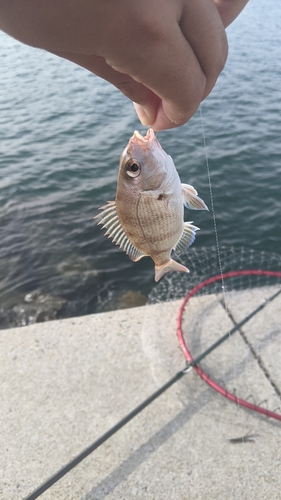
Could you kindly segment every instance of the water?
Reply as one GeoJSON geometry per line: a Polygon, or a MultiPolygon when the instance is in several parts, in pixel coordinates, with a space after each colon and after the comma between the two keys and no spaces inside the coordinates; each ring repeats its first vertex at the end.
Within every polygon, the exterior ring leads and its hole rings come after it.
{"type": "MultiPolygon", "coordinates": [[[[71,63],[44,52],[23,45],[0,33],[0,135],[1,139],[0,156],[0,327],[4,327],[52,318],[86,314],[120,307],[123,300],[139,300],[142,295],[146,296],[154,285],[152,260],[144,259],[135,264],[103,235],[93,218],[102,204],[114,198],[119,156],[135,128],[145,132],[138,122],[130,102],[109,84],[71,63]],[[49,297],[51,311],[40,312],[40,305],[49,297]],[[61,297],[56,307],[54,297],[61,297]]],[[[257,0],[249,3],[245,10],[228,30],[230,50],[228,62],[214,90],[202,106],[219,239],[221,245],[249,246],[257,249],[280,253],[281,237],[280,222],[281,118],[281,4],[272,0],[257,0]]],[[[207,204],[211,206],[200,117],[198,112],[187,125],[178,129],[159,133],[158,137],[163,147],[173,158],[183,182],[193,184],[207,204]]],[[[201,228],[195,243],[199,247],[214,245],[215,239],[212,215],[204,212],[192,213],[185,216],[201,228]]]]}

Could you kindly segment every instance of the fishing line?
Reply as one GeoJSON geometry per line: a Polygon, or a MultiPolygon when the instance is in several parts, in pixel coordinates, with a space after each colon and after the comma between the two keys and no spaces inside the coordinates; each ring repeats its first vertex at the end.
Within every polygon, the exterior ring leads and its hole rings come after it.
{"type": "Polygon", "coordinates": [[[223,273],[222,266],[222,262],[220,250],[218,231],[217,227],[215,210],[214,206],[214,202],[210,170],[209,163],[207,148],[205,132],[203,118],[202,107],[201,103],[199,107],[201,126],[203,140],[204,150],[206,166],[208,181],[210,195],[211,207],[215,236],[218,258],[219,267],[221,276],[222,288],[224,295],[224,301],[226,305],[225,296],[225,291],[223,273]]]}
{"type": "MultiPolygon", "coordinates": [[[[220,280],[222,285],[223,299],[223,305],[225,310],[233,322],[233,317],[229,312],[226,300],[226,296],[225,279],[234,276],[257,274],[266,274],[268,275],[266,271],[238,271],[231,273],[223,273],[222,261],[220,249],[219,238],[216,219],[210,169],[208,155],[202,109],[202,103],[199,108],[202,133],[205,155],[206,166],[209,188],[214,229],[220,275],[213,277],[208,280],[201,282],[198,287],[194,287],[187,296],[181,309],[180,310],[178,318],[178,337],[180,345],[188,362],[192,362],[193,358],[185,343],[181,326],[182,316],[184,308],[190,298],[200,289],[212,282],[220,280]]],[[[225,389],[211,379],[201,368],[196,366],[195,369],[202,379],[209,385],[222,395],[240,405],[257,412],[270,416],[267,410],[262,408],[258,405],[252,404],[238,397],[225,389]]],[[[267,371],[263,369],[264,374],[268,378],[276,393],[280,396],[279,390],[276,386],[270,379],[267,371]]],[[[246,339],[242,331],[240,333],[245,343],[248,344],[248,349],[252,350],[251,346],[246,339]]],[[[281,293],[281,289],[273,296],[272,300],[281,293]]],[[[279,414],[272,413],[273,418],[281,419],[281,418],[275,416],[279,414]]],[[[231,329],[228,333],[229,337],[233,334],[231,329]]],[[[260,364],[260,359],[256,357],[256,359],[260,364]]],[[[278,272],[273,275],[279,276],[278,272]]],[[[259,310],[263,307],[261,306],[259,310]]]]}
{"type": "MultiPolygon", "coordinates": [[[[203,118],[202,107],[201,103],[199,107],[201,126],[202,134],[204,147],[206,167],[208,180],[209,190],[210,194],[211,208],[213,220],[214,229],[215,237],[217,252],[219,268],[223,294],[223,300],[225,309],[228,313],[226,298],[226,291],[224,282],[224,278],[222,265],[222,261],[220,249],[219,238],[217,226],[215,209],[214,204],[213,190],[212,188],[211,175],[209,163],[205,132],[203,118]]],[[[239,400],[237,398],[237,404],[239,404],[239,400]]]]}
{"type": "Polygon", "coordinates": [[[182,319],[185,307],[191,297],[209,284],[220,280],[222,284],[223,299],[225,304],[225,289],[224,280],[232,276],[236,276],[246,274],[264,274],[281,277],[281,273],[266,271],[239,271],[228,273],[223,273],[222,262],[214,204],[210,170],[207,152],[206,139],[204,129],[202,111],[200,106],[200,112],[202,132],[205,152],[206,165],[210,192],[211,206],[215,235],[217,254],[220,274],[212,277],[198,284],[188,293],[183,302],[179,311],[177,322],[177,329],[179,341],[187,360],[187,366],[177,373],[166,383],[146,399],[116,424],[49,478],[28,496],[24,500],[35,500],[81,462],[89,455],[98,448],[116,433],[179,380],[194,368],[201,377],[213,388],[229,399],[249,409],[260,413],[268,417],[281,421],[281,415],[273,411],[270,411],[265,408],[252,404],[232,394],[225,389],[221,387],[215,382],[200,368],[196,365],[228,339],[268,304],[281,294],[281,288],[249,314],[241,321],[197,357],[193,358],[187,347],[183,337],[182,324],[182,319]]]}
{"type": "MultiPolygon", "coordinates": [[[[220,275],[208,279],[193,288],[184,299],[180,308],[177,323],[178,336],[188,362],[185,368],[180,371],[167,382],[128,414],[110,429],[106,432],[47,480],[23,500],[34,500],[42,494],[76,466],[124,426],[186,374],[194,368],[206,382],[219,392],[230,399],[239,404],[274,419],[281,421],[281,415],[250,403],[242,400],[229,393],[209,378],[197,365],[212,352],[243,326],[260,311],[263,309],[279,295],[281,294],[281,288],[278,290],[229,331],[220,338],[196,358],[192,358],[184,342],[181,323],[184,310],[187,303],[192,296],[202,288],[208,284],[221,279],[220,275]]],[[[281,272],[277,273],[266,271],[252,271],[240,271],[241,274],[251,273],[254,274],[265,274],[281,277],[281,272]]],[[[232,273],[226,273],[223,278],[238,274],[237,271],[232,273]]]]}

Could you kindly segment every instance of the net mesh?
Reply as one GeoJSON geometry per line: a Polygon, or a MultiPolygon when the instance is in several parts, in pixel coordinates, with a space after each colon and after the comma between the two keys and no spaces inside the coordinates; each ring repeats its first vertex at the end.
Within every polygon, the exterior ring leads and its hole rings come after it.
{"type": "MultiPolygon", "coordinates": [[[[152,304],[164,301],[168,301],[180,299],[186,296],[186,294],[198,284],[213,276],[232,271],[249,270],[281,271],[281,256],[277,254],[261,251],[245,247],[236,248],[237,247],[220,247],[221,271],[219,263],[218,252],[216,247],[191,248],[187,250],[180,256],[179,261],[189,269],[190,273],[170,273],[165,275],[158,285],[153,288],[148,298],[148,304],[152,304]]],[[[224,284],[221,280],[213,283],[207,287],[204,287],[197,293],[201,295],[222,292],[225,285],[226,291],[236,290],[235,291],[270,285],[271,286],[280,283],[280,278],[266,275],[249,275],[247,276],[235,275],[224,284]]]]}
{"type": "Polygon", "coordinates": [[[215,248],[190,249],[181,256],[181,262],[190,269],[190,274],[170,273],[152,291],[149,297],[149,305],[165,301],[183,300],[179,315],[180,333],[179,338],[182,349],[187,359],[195,358],[200,355],[220,338],[249,317],[241,327],[223,343],[201,361],[200,366],[206,381],[209,377],[214,388],[219,385],[222,389],[221,394],[228,393],[233,396],[232,400],[239,404],[239,399],[249,401],[252,405],[261,407],[280,416],[281,396],[281,373],[279,367],[281,344],[281,283],[281,259],[279,255],[247,248],[224,247],[220,249],[220,259],[215,248]]]}

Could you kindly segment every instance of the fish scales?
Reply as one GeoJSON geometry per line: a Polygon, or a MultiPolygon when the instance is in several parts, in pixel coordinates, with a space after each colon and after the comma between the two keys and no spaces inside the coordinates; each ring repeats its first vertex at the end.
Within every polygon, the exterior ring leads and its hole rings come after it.
{"type": "Polygon", "coordinates": [[[157,255],[157,254],[164,253],[162,252],[170,253],[171,239],[176,244],[182,232],[183,227],[182,220],[177,216],[177,212],[172,210],[168,211],[163,201],[159,201],[152,198],[146,198],[145,202],[139,204],[138,210],[139,216],[139,222],[145,238],[150,242],[151,247],[154,251],[153,257],[156,263],[157,255]]]}
{"type": "Polygon", "coordinates": [[[155,136],[153,130],[149,129],[145,137],[136,131],[123,152],[120,159],[115,202],[111,201],[105,206],[101,208],[102,212],[96,216],[100,219],[100,224],[107,229],[106,233],[135,262],[146,256],[151,257],[155,264],[155,280],[158,281],[166,272],[173,271],[189,272],[187,268],[172,259],[170,254],[174,249],[177,254],[193,243],[198,228],[190,222],[184,222],[183,217],[184,213],[183,203],[190,209],[203,210],[209,210],[192,185],[182,184],[171,157],[165,153],[155,136]]]}
{"type": "MultiPolygon", "coordinates": [[[[117,212],[121,225],[126,225],[127,233],[130,240],[141,252],[145,253],[148,241],[151,249],[151,256],[158,266],[166,262],[170,252],[171,239],[176,244],[182,234],[183,226],[182,217],[179,216],[180,210],[176,210],[177,206],[172,210],[167,210],[164,201],[160,201],[150,197],[146,196],[140,198],[137,207],[133,206],[127,205],[126,211],[120,210],[119,203],[117,203],[117,212]],[[122,217],[122,213],[125,213],[125,217],[122,217]]],[[[181,201],[180,208],[184,207],[181,201]]]]}

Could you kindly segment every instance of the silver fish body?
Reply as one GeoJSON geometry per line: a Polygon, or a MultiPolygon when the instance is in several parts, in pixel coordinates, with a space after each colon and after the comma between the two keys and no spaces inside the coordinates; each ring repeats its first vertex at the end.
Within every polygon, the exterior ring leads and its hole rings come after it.
{"type": "Polygon", "coordinates": [[[195,189],[191,186],[181,183],[180,179],[171,157],[165,153],[155,136],[153,130],[149,129],[145,137],[135,131],[127,146],[121,155],[118,175],[116,197],[115,202],[110,202],[105,206],[101,208],[102,212],[98,216],[103,227],[107,228],[106,234],[129,255],[134,262],[145,256],[150,256],[155,264],[155,282],[159,280],[166,272],[173,271],[189,272],[187,268],[171,259],[172,250],[179,254],[186,246],[193,244],[197,227],[190,222],[184,222],[184,203],[188,208],[202,210],[207,208],[204,202],[199,198],[195,189]]]}

